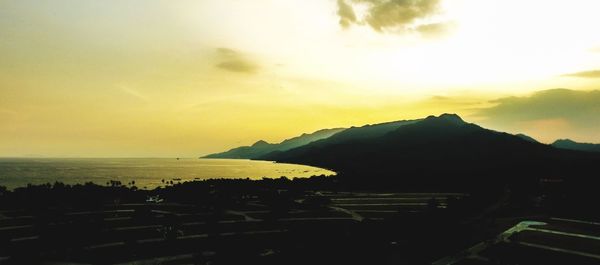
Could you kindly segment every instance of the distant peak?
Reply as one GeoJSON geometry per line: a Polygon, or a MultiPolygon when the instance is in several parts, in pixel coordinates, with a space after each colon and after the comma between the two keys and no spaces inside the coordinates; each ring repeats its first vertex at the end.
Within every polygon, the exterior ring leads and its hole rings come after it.
{"type": "Polygon", "coordinates": [[[433,115],[428,116],[426,119],[427,120],[435,120],[442,121],[451,122],[455,124],[460,124],[465,123],[463,119],[459,116],[457,114],[453,114],[445,113],[437,117],[433,115]]]}
{"type": "Polygon", "coordinates": [[[600,152],[600,144],[596,144],[583,142],[577,142],[570,139],[559,139],[554,142],[551,145],[558,148],[576,150],[581,151],[596,152],[600,152]]]}
{"type": "Polygon", "coordinates": [[[269,145],[269,143],[263,140],[260,140],[258,141],[251,146],[254,147],[267,145],[269,145]]]}
{"type": "Polygon", "coordinates": [[[441,115],[440,114],[439,118],[453,120],[464,122],[460,116],[456,114],[445,113],[441,115]]]}
{"type": "Polygon", "coordinates": [[[570,139],[558,139],[553,143],[576,143],[576,142],[570,139]]]}

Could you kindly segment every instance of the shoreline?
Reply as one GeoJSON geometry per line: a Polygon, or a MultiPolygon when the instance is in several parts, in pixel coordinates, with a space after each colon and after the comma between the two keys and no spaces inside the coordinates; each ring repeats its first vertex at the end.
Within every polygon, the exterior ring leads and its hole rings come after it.
{"type": "Polygon", "coordinates": [[[177,160],[173,158],[166,159],[158,158],[147,159],[143,158],[48,158],[39,159],[23,158],[16,159],[0,159],[0,185],[13,189],[20,187],[25,187],[29,184],[41,185],[58,181],[72,185],[92,182],[98,185],[104,185],[111,181],[120,181],[125,184],[134,181],[139,189],[152,189],[173,182],[191,181],[209,179],[247,179],[277,178],[284,176],[291,178],[300,178],[323,174],[332,176],[338,173],[324,169],[305,165],[278,163],[263,161],[226,159],[202,159],[188,158],[177,160]]]}

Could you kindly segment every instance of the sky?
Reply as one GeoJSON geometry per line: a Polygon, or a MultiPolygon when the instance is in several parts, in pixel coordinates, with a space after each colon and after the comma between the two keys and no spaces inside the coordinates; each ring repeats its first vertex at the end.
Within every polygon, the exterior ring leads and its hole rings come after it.
{"type": "Polygon", "coordinates": [[[346,127],[456,112],[466,120],[495,130],[527,134],[547,144],[561,137],[600,144],[600,37],[598,33],[600,2],[593,0],[373,0],[169,0],[1,0],[0,5],[0,156],[83,157],[194,157],[252,143],[260,139],[274,142],[323,128],[346,127]]]}

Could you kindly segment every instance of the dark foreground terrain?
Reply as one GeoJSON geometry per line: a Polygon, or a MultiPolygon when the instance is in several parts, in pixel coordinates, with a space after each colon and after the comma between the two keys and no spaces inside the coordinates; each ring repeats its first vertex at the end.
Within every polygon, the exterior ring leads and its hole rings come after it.
{"type": "Polygon", "coordinates": [[[530,264],[549,264],[554,261],[564,264],[600,264],[600,227],[592,210],[568,207],[581,198],[566,196],[546,182],[529,194],[506,187],[487,190],[406,190],[382,187],[366,190],[345,181],[343,176],[289,180],[284,178],[273,180],[214,180],[179,184],[151,191],[139,190],[113,183],[109,188],[92,184],[69,186],[59,184],[35,186],[2,192],[0,196],[0,264],[530,264]],[[526,222],[522,221],[539,221],[547,224],[526,222]]]}

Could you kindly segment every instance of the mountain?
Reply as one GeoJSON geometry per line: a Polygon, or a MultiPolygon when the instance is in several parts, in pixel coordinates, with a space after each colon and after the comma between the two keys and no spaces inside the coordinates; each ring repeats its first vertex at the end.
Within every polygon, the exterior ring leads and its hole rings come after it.
{"type": "Polygon", "coordinates": [[[219,158],[242,159],[255,159],[272,153],[276,153],[285,151],[302,146],[317,141],[322,141],[326,140],[326,144],[331,144],[344,141],[379,137],[401,126],[419,121],[417,120],[402,120],[358,127],[345,128],[325,129],[317,131],[311,134],[303,134],[300,136],[285,140],[278,144],[271,144],[261,140],[250,146],[245,146],[234,148],[228,151],[220,153],[212,154],[202,157],[205,158],[219,158]]]}
{"type": "Polygon", "coordinates": [[[352,127],[331,136],[331,137],[321,140],[321,144],[331,144],[338,143],[351,140],[356,140],[380,137],[402,126],[414,123],[420,120],[402,120],[400,121],[396,121],[377,124],[372,125],[368,124],[361,127],[352,127]]]}
{"type": "Polygon", "coordinates": [[[322,139],[327,138],[346,129],[344,128],[336,128],[332,129],[324,129],[308,134],[303,134],[297,137],[287,139],[277,144],[269,143],[262,140],[258,141],[250,146],[237,147],[225,152],[212,154],[204,156],[203,158],[219,158],[242,159],[249,159],[256,158],[275,151],[285,151],[297,147],[322,139]]]}
{"type": "Polygon", "coordinates": [[[590,152],[600,152],[600,144],[583,143],[579,143],[571,140],[569,139],[560,139],[555,141],[555,142],[551,144],[554,147],[562,149],[574,150],[590,152]]]}
{"type": "Polygon", "coordinates": [[[272,153],[258,158],[272,161],[311,165],[331,169],[350,178],[356,178],[366,185],[373,182],[400,185],[423,185],[445,187],[457,187],[489,185],[501,185],[498,183],[517,183],[521,187],[537,185],[540,179],[548,177],[559,178],[585,174],[594,168],[594,164],[600,162],[600,156],[592,156],[587,153],[557,149],[510,134],[485,129],[477,125],[465,122],[456,114],[443,114],[438,117],[430,116],[424,119],[407,122],[383,134],[372,137],[353,137],[337,140],[338,135],[285,151],[272,153]]]}
{"type": "MultiPolygon", "coordinates": [[[[377,124],[369,124],[359,127],[352,127],[339,132],[329,137],[310,143],[313,146],[318,146],[322,147],[350,141],[378,138],[402,126],[414,123],[421,120],[401,120],[399,121],[388,122],[377,124]]],[[[276,157],[278,153],[282,153],[286,150],[281,150],[266,154],[258,158],[268,160],[272,157],[276,157]]]]}

